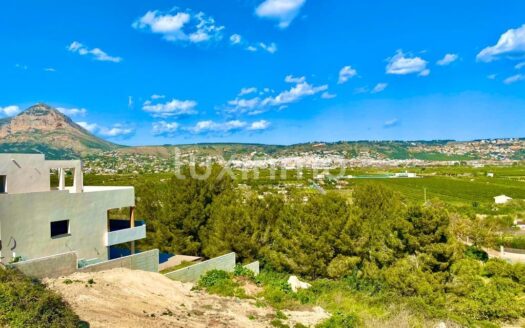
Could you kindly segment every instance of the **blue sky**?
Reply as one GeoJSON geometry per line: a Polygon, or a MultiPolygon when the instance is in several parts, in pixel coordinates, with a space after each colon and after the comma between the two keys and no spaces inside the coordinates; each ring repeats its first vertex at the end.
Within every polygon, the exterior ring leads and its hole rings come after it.
{"type": "Polygon", "coordinates": [[[11,116],[39,101],[56,106],[95,134],[119,143],[133,145],[206,142],[249,142],[287,144],[311,141],[364,140],[468,139],[525,136],[525,3],[519,0],[495,1],[408,1],[274,0],[74,1],[19,1],[1,2],[0,39],[3,48],[0,54],[0,117],[11,116]]]}

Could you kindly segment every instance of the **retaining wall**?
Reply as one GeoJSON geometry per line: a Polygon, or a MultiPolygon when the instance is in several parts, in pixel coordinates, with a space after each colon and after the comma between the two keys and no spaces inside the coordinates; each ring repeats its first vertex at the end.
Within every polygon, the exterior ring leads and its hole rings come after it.
{"type": "Polygon", "coordinates": [[[18,269],[27,276],[40,279],[45,278],[54,278],[71,274],[77,271],[77,254],[74,252],[70,252],[61,254],[15,263],[7,265],[18,269]]]}
{"type": "Polygon", "coordinates": [[[256,277],[260,272],[260,265],[259,261],[255,261],[255,262],[250,263],[246,265],[244,265],[245,268],[253,272],[255,275],[256,277]]]}
{"type": "Polygon", "coordinates": [[[230,272],[234,270],[236,262],[236,253],[230,253],[225,255],[218,257],[202,262],[165,274],[170,279],[179,281],[184,282],[196,282],[202,275],[211,270],[222,270],[230,272]]]}
{"type": "Polygon", "coordinates": [[[159,253],[158,249],[152,250],[120,258],[91,265],[81,268],[77,268],[77,254],[73,252],[66,253],[10,264],[7,265],[18,269],[27,276],[40,279],[45,278],[53,278],[70,275],[75,272],[94,272],[106,270],[110,270],[116,268],[126,268],[134,270],[138,270],[154,272],[158,272],[159,258],[159,253]]]}
{"type": "Polygon", "coordinates": [[[91,265],[78,269],[78,271],[83,272],[94,272],[114,269],[115,268],[125,268],[134,270],[138,270],[154,272],[158,272],[159,258],[159,250],[157,249],[148,251],[107,261],[91,265]]]}

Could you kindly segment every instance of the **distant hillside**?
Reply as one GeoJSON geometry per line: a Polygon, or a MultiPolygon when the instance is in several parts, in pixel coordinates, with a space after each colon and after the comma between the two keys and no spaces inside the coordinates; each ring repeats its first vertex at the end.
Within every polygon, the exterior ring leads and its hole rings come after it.
{"type": "Polygon", "coordinates": [[[121,147],[95,136],[74,122],[68,117],[57,110],[45,104],[38,104],[31,107],[14,117],[0,120],[0,152],[33,153],[43,153],[50,158],[76,158],[88,154],[103,151],[109,151],[121,147]]]}
{"type": "Polygon", "coordinates": [[[346,158],[356,158],[363,154],[367,154],[375,158],[392,159],[413,159],[436,160],[465,160],[478,158],[477,154],[452,154],[448,155],[434,152],[432,148],[460,143],[450,140],[439,140],[435,141],[343,141],[330,143],[320,142],[312,142],[285,146],[277,145],[230,143],[210,143],[177,145],[130,147],[116,150],[118,154],[126,155],[137,154],[168,158],[174,154],[175,149],[179,149],[184,154],[192,153],[198,157],[219,156],[227,160],[234,156],[240,156],[252,154],[256,157],[262,155],[269,155],[274,157],[295,156],[306,153],[331,153],[344,154],[346,158]]]}
{"type": "Polygon", "coordinates": [[[178,148],[184,156],[192,154],[201,159],[216,157],[228,160],[234,157],[255,159],[269,157],[301,156],[305,154],[336,154],[348,159],[356,158],[391,159],[395,160],[412,159],[435,161],[454,161],[484,159],[500,160],[504,159],[525,160],[525,139],[476,140],[459,142],[451,140],[413,141],[366,141],[312,142],[285,146],[281,145],[250,144],[242,143],[210,143],[175,145],[161,145],[130,147],[121,146],[102,139],[95,136],[55,109],[45,104],[36,104],[13,118],[0,119],[0,153],[12,152],[17,153],[42,153],[51,159],[84,158],[89,155],[119,156],[138,155],[167,159],[172,157],[178,148]]]}

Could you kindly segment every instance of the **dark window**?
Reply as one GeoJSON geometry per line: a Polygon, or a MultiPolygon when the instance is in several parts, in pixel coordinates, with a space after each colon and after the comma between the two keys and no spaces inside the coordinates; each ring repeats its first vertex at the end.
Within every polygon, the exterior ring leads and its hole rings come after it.
{"type": "Polygon", "coordinates": [[[6,176],[4,175],[0,175],[0,193],[6,193],[6,176]]]}
{"type": "Polygon", "coordinates": [[[61,220],[63,221],[59,221],[51,222],[51,236],[52,238],[57,237],[64,236],[69,234],[69,220],[61,220]]]}

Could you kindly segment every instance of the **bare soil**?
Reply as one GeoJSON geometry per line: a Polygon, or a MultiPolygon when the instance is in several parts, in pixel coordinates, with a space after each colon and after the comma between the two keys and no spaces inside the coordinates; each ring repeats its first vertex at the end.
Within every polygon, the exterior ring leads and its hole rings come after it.
{"type": "MultiPolygon", "coordinates": [[[[67,277],[44,280],[48,287],[60,293],[71,305],[77,314],[92,327],[146,327],[150,328],[163,327],[271,327],[270,322],[275,319],[276,311],[269,307],[257,307],[254,300],[245,300],[215,296],[201,291],[192,291],[193,284],[177,282],[157,273],[119,269],[93,273],[76,273],[67,277]]],[[[281,321],[292,328],[297,322],[307,326],[313,326],[330,316],[322,309],[318,307],[307,311],[284,311],[288,319],[281,321]]]]}

